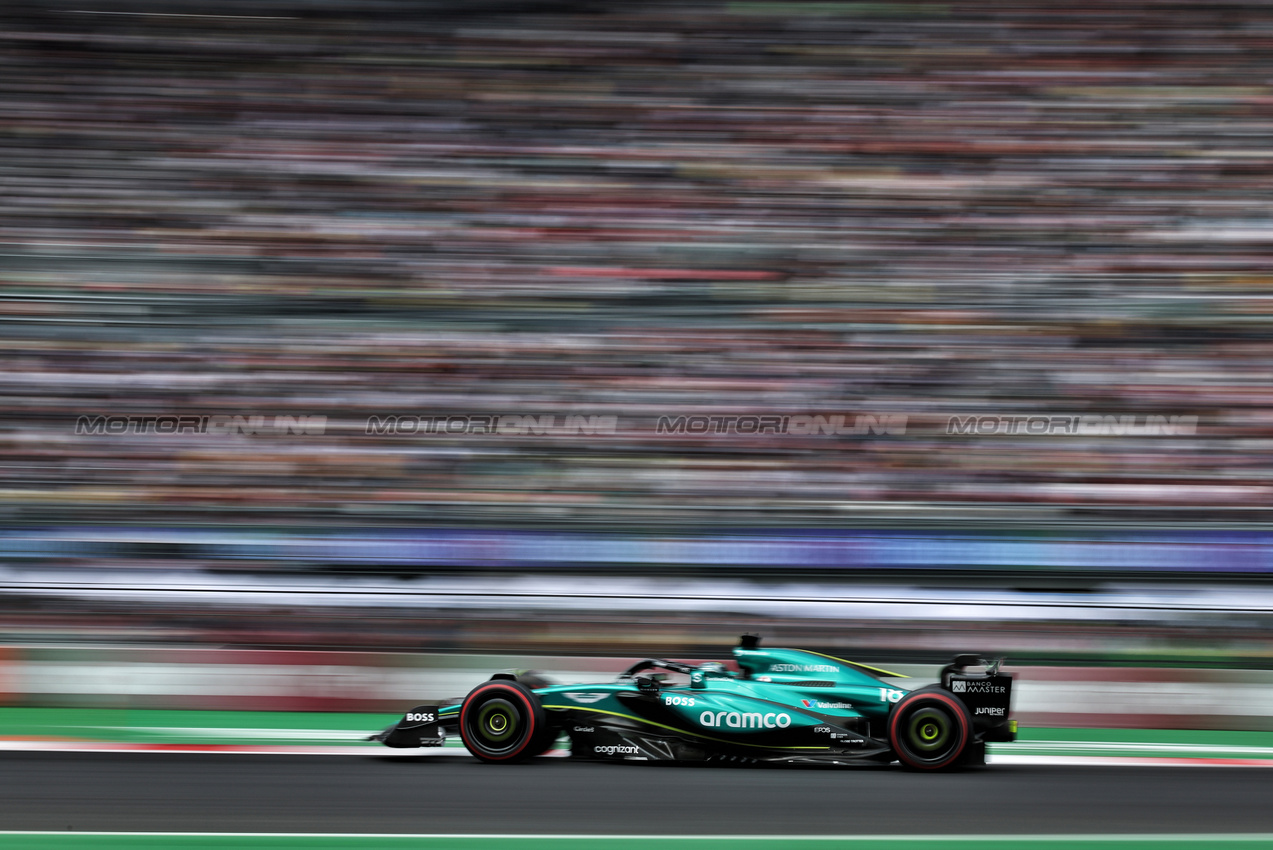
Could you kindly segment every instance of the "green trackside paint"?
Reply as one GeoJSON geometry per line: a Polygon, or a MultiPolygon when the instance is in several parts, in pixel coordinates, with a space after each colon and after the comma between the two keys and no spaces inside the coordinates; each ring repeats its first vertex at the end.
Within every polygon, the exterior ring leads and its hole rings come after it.
{"type": "Polygon", "coordinates": [[[1226,746],[1258,746],[1273,747],[1273,732],[1258,731],[1189,730],[1131,729],[1066,728],[1055,727],[1020,727],[1019,739],[1024,741],[1041,740],[1147,743],[1192,743],[1219,747],[1226,746]]]}
{"type": "Polygon", "coordinates": [[[1273,732],[1200,730],[1037,728],[1022,727],[1014,744],[988,744],[989,754],[1128,757],[1273,759],[1273,732]]]}
{"type": "Polygon", "coordinates": [[[240,745],[263,744],[381,746],[359,739],[399,721],[401,714],[355,713],[69,708],[0,708],[0,739],[64,740],[140,744],[219,744],[240,745]]]}
{"type": "Polygon", "coordinates": [[[1174,850],[1201,850],[1219,847],[1231,850],[1268,850],[1273,847],[1273,835],[1163,835],[1013,836],[991,835],[960,836],[772,836],[603,836],[393,835],[142,833],[8,833],[0,833],[0,845],[7,850],[172,850],[290,850],[303,847],[320,850],[513,850],[640,850],[654,841],[664,850],[780,850],[805,847],[811,850],[917,850],[984,850],[988,845],[998,850],[1138,850],[1163,846],[1174,850]]]}

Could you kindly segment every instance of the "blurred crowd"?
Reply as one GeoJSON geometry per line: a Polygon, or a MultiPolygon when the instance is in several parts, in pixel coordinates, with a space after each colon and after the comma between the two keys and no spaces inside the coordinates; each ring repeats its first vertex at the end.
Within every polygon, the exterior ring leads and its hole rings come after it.
{"type": "MultiPolygon", "coordinates": [[[[1014,664],[1145,662],[1167,666],[1223,666],[1268,668],[1273,652],[1266,615],[1189,615],[1176,611],[1139,611],[1118,621],[1095,615],[1085,620],[1024,616],[1025,608],[1001,609],[983,617],[933,619],[936,605],[888,618],[812,618],[793,611],[766,616],[749,613],[670,611],[653,604],[649,610],[544,611],[506,605],[465,610],[391,607],[284,605],[224,605],[163,601],[156,604],[21,598],[0,596],[0,637],[6,647],[203,646],[226,648],[358,651],[659,656],[719,658],[741,633],[762,633],[768,644],[806,647],[844,656],[894,663],[939,663],[968,650],[1009,654],[1014,664]]],[[[9,659],[0,651],[0,668],[9,659]]]]}
{"type": "Polygon", "coordinates": [[[5,3],[0,26],[0,519],[282,522],[674,522],[689,516],[721,523],[939,517],[959,507],[998,506],[1007,515],[1267,518],[1273,469],[1273,9],[1267,3],[765,2],[171,2],[5,3]],[[1198,416],[1197,433],[1172,436],[948,435],[948,415],[1198,416]],[[326,415],[323,434],[76,434],[79,415],[326,415]],[[368,416],[615,415],[619,427],[604,434],[367,434],[368,416]],[[659,416],[905,415],[904,434],[657,434],[659,416]]]}

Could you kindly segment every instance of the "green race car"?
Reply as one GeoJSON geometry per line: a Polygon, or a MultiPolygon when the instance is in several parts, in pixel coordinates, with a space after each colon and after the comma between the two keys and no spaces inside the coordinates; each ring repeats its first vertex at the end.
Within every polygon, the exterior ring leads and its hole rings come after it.
{"type": "Polygon", "coordinates": [[[532,673],[498,673],[459,701],[413,707],[399,723],[370,738],[391,747],[440,747],[448,736],[458,735],[473,756],[491,764],[516,762],[544,753],[563,732],[570,740],[572,757],[610,761],[721,762],[767,762],[825,764],[898,761],[912,769],[937,770],[984,763],[986,742],[1014,740],[1017,723],[1010,718],[1012,677],[999,671],[1001,660],[989,661],[975,655],[960,655],[942,670],[939,684],[909,690],[884,681],[899,674],[806,650],[761,648],[757,637],[747,634],[733,650],[737,672],[716,661],[695,665],[660,659],[639,661],[612,682],[592,685],[553,685],[532,673]]]}

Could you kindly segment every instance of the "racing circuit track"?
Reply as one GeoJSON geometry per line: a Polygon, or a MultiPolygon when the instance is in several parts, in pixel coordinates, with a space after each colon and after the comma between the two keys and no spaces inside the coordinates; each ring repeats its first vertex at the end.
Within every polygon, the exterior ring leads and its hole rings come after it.
{"type": "Polygon", "coordinates": [[[1256,768],[999,765],[955,775],[919,775],[892,768],[825,769],[696,767],[578,763],[548,757],[525,765],[487,766],[468,758],[144,753],[0,752],[0,830],[366,833],[712,834],[716,835],[1196,833],[1268,832],[1273,825],[1273,770],[1256,768]]]}

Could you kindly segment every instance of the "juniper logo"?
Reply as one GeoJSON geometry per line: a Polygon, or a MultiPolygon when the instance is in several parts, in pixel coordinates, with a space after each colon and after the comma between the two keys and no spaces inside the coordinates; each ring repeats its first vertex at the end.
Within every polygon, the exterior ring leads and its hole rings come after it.
{"type": "Polygon", "coordinates": [[[232,436],[237,435],[318,436],[326,433],[327,415],[312,415],[306,416],[250,414],[249,415],[164,415],[130,416],[86,415],[76,418],[75,435],[171,435],[190,434],[216,436],[232,436]]]}
{"type": "Polygon", "coordinates": [[[1085,414],[1081,415],[999,415],[953,416],[948,418],[945,433],[949,435],[970,435],[981,436],[1004,435],[1044,436],[1050,435],[1120,437],[1192,436],[1196,433],[1199,417],[1195,415],[1149,415],[1141,417],[1130,415],[1085,414]]]}

